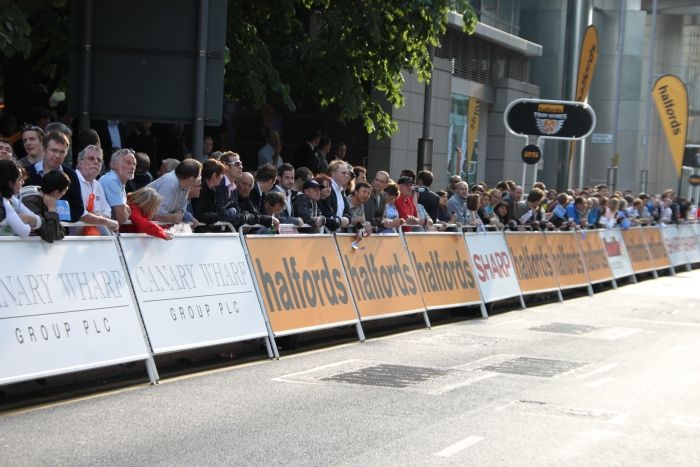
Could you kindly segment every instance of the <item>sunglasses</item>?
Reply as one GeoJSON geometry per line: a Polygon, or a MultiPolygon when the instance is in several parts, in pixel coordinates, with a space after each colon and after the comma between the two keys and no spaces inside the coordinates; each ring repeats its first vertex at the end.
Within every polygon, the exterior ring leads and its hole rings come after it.
{"type": "Polygon", "coordinates": [[[234,162],[229,162],[228,165],[231,166],[242,167],[243,165],[243,163],[239,161],[232,161],[234,162]]]}
{"type": "Polygon", "coordinates": [[[24,124],[21,128],[20,130],[22,133],[28,131],[34,131],[42,135],[44,134],[44,132],[42,128],[38,126],[30,124],[24,124]]]}

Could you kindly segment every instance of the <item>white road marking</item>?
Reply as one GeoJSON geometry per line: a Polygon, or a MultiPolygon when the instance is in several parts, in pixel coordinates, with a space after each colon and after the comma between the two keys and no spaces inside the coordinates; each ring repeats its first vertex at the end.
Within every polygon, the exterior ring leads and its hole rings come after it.
{"type": "Polygon", "coordinates": [[[590,377],[594,375],[606,372],[611,370],[617,367],[619,365],[614,363],[612,364],[605,365],[589,372],[580,376],[576,379],[581,380],[582,380],[590,377]]]}
{"type": "Polygon", "coordinates": [[[491,374],[485,374],[470,380],[442,387],[434,393],[438,395],[441,395],[447,392],[467,386],[471,385],[472,383],[497,376],[496,372],[491,374]]]}
{"type": "Polygon", "coordinates": [[[440,457],[448,458],[469,447],[483,440],[483,437],[475,436],[470,436],[457,442],[438,452],[433,455],[440,457]]]}
{"type": "Polygon", "coordinates": [[[273,381],[292,382],[299,382],[297,381],[291,381],[287,378],[289,378],[300,375],[315,372],[327,368],[338,366],[352,362],[358,359],[351,359],[342,361],[329,364],[312,368],[308,370],[303,371],[289,374],[277,377],[272,379],[273,381]]]}
{"type": "Polygon", "coordinates": [[[676,425],[680,425],[685,426],[696,428],[700,428],[700,417],[681,416],[677,416],[670,422],[676,425]]]}
{"type": "Polygon", "coordinates": [[[640,329],[624,329],[616,333],[612,333],[607,336],[606,335],[606,339],[611,340],[615,340],[630,336],[637,333],[641,331],[640,329]]]}
{"type": "Polygon", "coordinates": [[[606,377],[608,378],[603,378],[589,383],[585,386],[592,388],[594,388],[602,386],[612,381],[614,381],[614,378],[606,377]]]}

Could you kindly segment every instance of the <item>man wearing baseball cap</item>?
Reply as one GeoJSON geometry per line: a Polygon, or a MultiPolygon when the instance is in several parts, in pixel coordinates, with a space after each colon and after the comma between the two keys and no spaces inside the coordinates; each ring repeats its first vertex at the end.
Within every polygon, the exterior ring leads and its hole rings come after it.
{"type": "Polygon", "coordinates": [[[294,215],[301,218],[305,224],[312,226],[315,232],[324,225],[326,220],[321,214],[318,204],[321,194],[321,186],[315,179],[310,179],[305,181],[302,187],[302,192],[296,195],[293,200],[293,207],[294,215]]]}

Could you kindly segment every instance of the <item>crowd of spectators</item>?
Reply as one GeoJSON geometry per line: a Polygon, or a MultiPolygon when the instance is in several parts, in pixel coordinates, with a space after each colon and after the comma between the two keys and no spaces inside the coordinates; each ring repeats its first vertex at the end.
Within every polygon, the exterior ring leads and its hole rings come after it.
{"type": "MultiPolygon", "coordinates": [[[[696,216],[695,206],[669,189],[658,195],[636,194],[630,191],[610,193],[606,184],[559,192],[538,181],[529,193],[510,179],[490,186],[483,182],[470,185],[458,176],[452,176],[445,190],[433,191],[433,173],[405,169],[393,179],[387,171],[379,171],[369,178],[365,168],[345,162],[347,147],[340,142],[332,153],[332,140],[317,131],[311,132],[289,159],[284,157],[280,135],[272,131],[258,153],[258,168],[246,172],[239,154],[229,151],[212,151],[211,137],[204,141],[206,158],[165,158],[154,164],[147,153],[131,149],[102,146],[98,131],[83,132],[80,150],[74,154],[71,129],[59,122],[47,123],[44,128],[31,124],[21,128],[22,157],[17,158],[10,140],[0,138],[0,192],[4,200],[0,209],[0,234],[26,237],[34,233],[49,243],[62,238],[67,233],[62,222],[81,222],[107,230],[146,233],[169,241],[174,236],[167,226],[187,223],[196,232],[222,231],[226,222],[245,233],[268,233],[280,230],[307,233],[346,231],[369,234],[405,231],[457,231],[461,229],[538,230],[629,227],[639,225],[681,223],[696,216]]],[[[95,227],[71,228],[70,234],[99,235],[101,231],[95,227]]],[[[131,140],[142,141],[148,134],[148,128],[141,124],[131,140]]],[[[121,138],[116,130],[107,132],[112,139],[121,138]]]]}

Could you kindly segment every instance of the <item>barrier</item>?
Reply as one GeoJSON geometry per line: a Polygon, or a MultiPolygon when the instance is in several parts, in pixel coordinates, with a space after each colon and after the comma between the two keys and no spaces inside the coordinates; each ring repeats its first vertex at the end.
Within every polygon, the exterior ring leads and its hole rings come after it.
{"type": "Polygon", "coordinates": [[[487,233],[469,234],[464,235],[471,261],[483,299],[484,303],[489,303],[514,297],[520,297],[521,307],[525,308],[524,302],[514,267],[513,261],[504,236],[501,232],[485,232],[487,233]]]}
{"type": "Polygon", "coordinates": [[[469,255],[463,233],[446,233],[405,233],[404,236],[409,254],[417,275],[420,288],[423,298],[428,310],[472,305],[482,303],[477,281],[469,259],[469,255]]]}
{"type": "Polygon", "coordinates": [[[696,224],[692,225],[679,225],[679,234],[682,239],[682,248],[687,257],[689,263],[692,264],[700,262],[700,224],[696,224]]]}
{"type": "MultiPolygon", "coordinates": [[[[678,267],[689,263],[688,255],[684,247],[685,238],[681,234],[679,226],[675,225],[668,225],[670,226],[665,226],[660,229],[672,267],[678,267]]],[[[694,237],[691,237],[693,249],[695,246],[695,239],[694,237]]]]}
{"type": "MultiPolygon", "coordinates": [[[[523,294],[530,294],[554,291],[559,291],[559,288],[552,258],[549,252],[543,232],[506,232],[505,238],[511,254],[520,289],[523,294]]],[[[563,300],[560,293],[559,298],[563,300]]]]}
{"type": "Polygon", "coordinates": [[[359,339],[364,340],[359,318],[336,246],[333,235],[318,235],[260,236],[250,235],[245,237],[245,242],[249,251],[261,295],[274,335],[286,335],[356,323],[359,339]]]}
{"type": "Polygon", "coordinates": [[[579,246],[583,257],[590,283],[594,284],[611,281],[614,287],[617,285],[608,259],[608,252],[601,235],[596,231],[582,231],[577,237],[579,246]]]}
{"type": "Polygon", "coordinates": [[[659,226],[651,226],[647,227],[643,227],[642,230],[643,237],[647,247],[653,267],[657,270],[672,268],[672,265],[659,226]]]}
{"type": "Polygon", "coordinates": [[[554,267],[559,288],[563,290],[572,288],[583,287],[588,287],[590,295],[593,291],[590,287],[590,282],[580,249],[578,238],[583,236],[587,236],[587,231],[579,232],[570,231],[566,232],[545,232],[545,244],[548,246],[554,267]]]}
{"type": "Polygon", "coordinates": [[[218,233],[206,234],[176,235],[171,242],[141,234],[120,234],[120,242],[137,300],[153,351],[158,354],[269,336],[252,278],[238,234],[218,233]]]}
{"type": "Polygon", "coordinates": [[[362,320],[373,319],[415,313],[425,313],[426,309],[412,265],[402,240],[398,234],[369,236],[361,240],[359,244],[354,246],[355,234],[339,234],[334,237],[345,269],[352,294],[362,320]]]}
{"type": "Polygon", "coordinates": [[[597,232],[604,243],[608,259],[609,265],[615,279],[631,276],[635,282],[636,280],[630,259],[620,229],[604,229],[597,232]]]}
{"type": "Polygon", "coordinates": [[[655,265],[643,236],[642,228],[637,227],[621,231],[624,243],[631,262],[632,268],[635,274],[653,271],[655,272],[655,265]]]}
{"type": "Polygon", "coordinates": [[[113,237],[69,237],[49,245],[36,237],[25,240],[15,237],[1,237],[0,242],[0,257],[9,268],[5,268],[0,280],[0,384],[4,384],[139,360],[149,360],[149,373],[154,370],[122,264],[113,237]]]}

